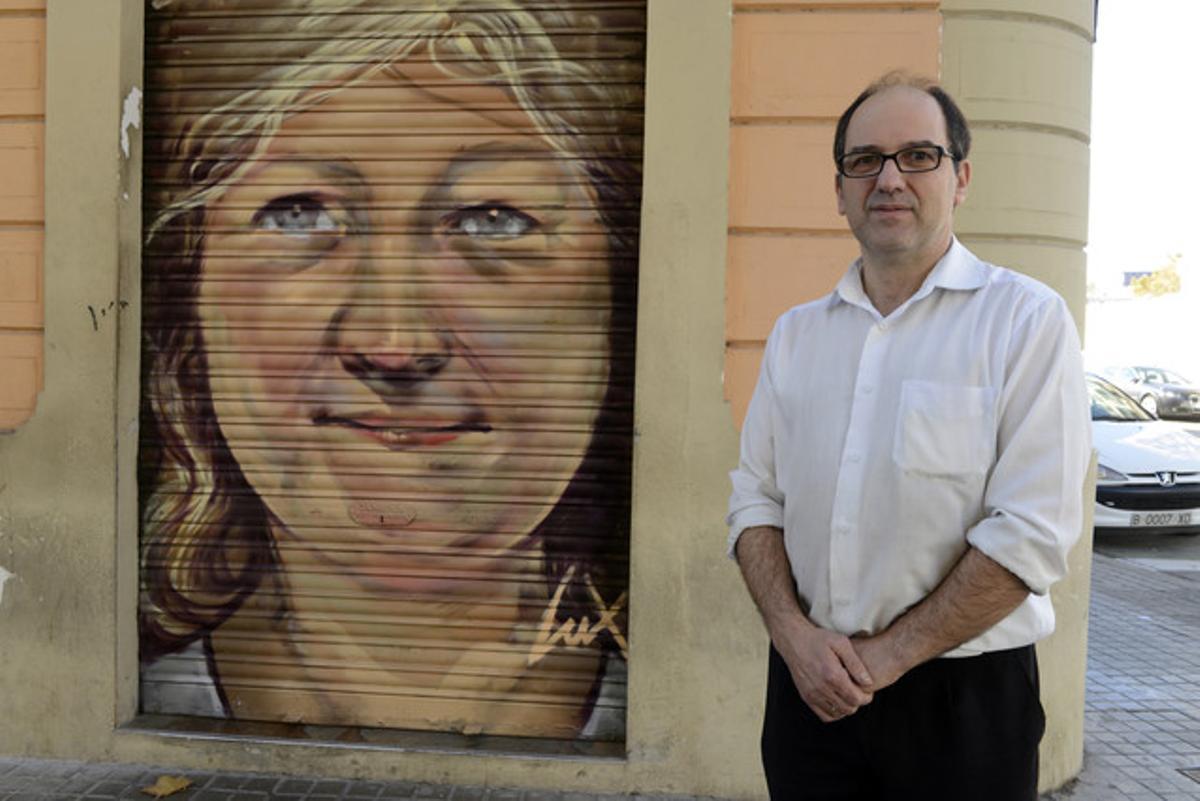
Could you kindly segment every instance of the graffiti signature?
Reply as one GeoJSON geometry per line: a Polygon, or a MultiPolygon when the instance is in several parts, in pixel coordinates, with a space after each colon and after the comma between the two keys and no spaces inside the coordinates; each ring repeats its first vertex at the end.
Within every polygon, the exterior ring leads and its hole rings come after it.
{"type": "Polygon", "coordinates": [[[555,627],[556,617],[563,596],[575,574],[576,568],[573,564],[560,581],[551,600],[542,617],[535,641],[529,655],[527,665],[533,667],[560,643],[567,646],[589,646],[602,631],[608,630],[621,651],[622,657],[628,660],[628,645],[614,618],[626,602],[627,592],[622,592],[611,605],[607,604],[596,589],[589,575],[584,577],[586,587],[596,606],[599,616],[593,625],[585,615],[581,620],[567,619],[555,627]]]}

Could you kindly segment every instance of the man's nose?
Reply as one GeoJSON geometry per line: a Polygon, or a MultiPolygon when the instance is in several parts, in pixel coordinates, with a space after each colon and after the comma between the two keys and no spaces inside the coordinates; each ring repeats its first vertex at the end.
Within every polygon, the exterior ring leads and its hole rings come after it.
{"type": "Polygon", "coordinates": [[[903,188],[905,181],[904,173],[901,172],[896,162],[895,158],[884,159],[881,171],[876,177],[876,187],[888,191],[903,188]]]}

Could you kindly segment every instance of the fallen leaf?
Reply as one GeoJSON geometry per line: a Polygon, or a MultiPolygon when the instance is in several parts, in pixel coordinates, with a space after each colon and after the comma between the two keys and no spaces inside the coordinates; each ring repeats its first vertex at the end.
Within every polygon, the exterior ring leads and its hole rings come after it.
{"type": "Polygon", "coordinates": [[[182,776],[159,775],[152,786],[141,788],[140,792],[159,798],[170,796],[187,788],[193,784],[192,780],[182,776]]]}

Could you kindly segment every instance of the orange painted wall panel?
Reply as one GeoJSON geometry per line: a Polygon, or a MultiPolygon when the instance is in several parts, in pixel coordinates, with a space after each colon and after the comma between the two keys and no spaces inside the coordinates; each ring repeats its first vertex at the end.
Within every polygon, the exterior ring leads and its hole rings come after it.
{"type": "Polygon", "coordinates": [[[858,254],[857,246],[850,234],[821,236],[747,236],[734,234],[729,239],[729,264],[727,276],[727,293],[726,338],[729,343],[762,342],[768,336],[776,318],[791,307],[824,295],[831,291],[849,264],[858,254]]]}
{"type": "Polygon", "coordinates": [[[5,377],[0,383],[0,431],[11,430],[27,419],[33,412],[42,382],[42,336],[39,332],[5,331],[0,329],[0,375],[5,377]]]}
{"type": "Polygon", "coordinates": [[[4,175],[4,180],[0,185],[0,223],[21,223],[42,222],[43,215],[43,123],[39,122],[0,124],[0,175],[4,175]]]}
{"type": "Polygon", "coordinates": [[[891,69],[901,67],[927,74],[937,74],[941,17],[936,11],[890,12],[818,13],[741,14],[735,17],[734,28],[732,113],[734,118],[783,116],[836,118],[855,95],[872,80],[891,69]]]}
{"type": "Polygon", "coordinates": [[[0,109],[6,115],[19,115],[40,116],[44,114],[43,49],[45,38],[45,19],[18,17],[0,17],[0,109]]]}
{"type": "Polygon", "coordinates": [[[834,190],[834,167],[831,152],[833,124],[775,126],[735,126],[731,132],[730,187],[730,224],[733,229],[750,228],[842,230],[845,226],[837,212],[834,190]]]}
{"type": "Polygon", "coordinates": [[[45,51],[45,0],[0,0],[0,377],[0,432],[15,428],[32,414],[43,379],[42,329],[44,316],[42,281],[43,258],[44,178],[45,51]]]}
{"type": "Polygon", "coordinates": [[[7,328],[39,328],[43,325],[42,282],[42,231],[8,231],[0,230],[0,319],[7,328]]]}
{"type": "Polygon", "coordinates": [[[738,425],[752,393],[762,346],[777,316],[788,308],[827,293],[858,251],[836,207],[831,143],[837,117],[859,91],[886,71],[900,68],[935,77],[939,74],[942,21],[939,2],[857,2],[850,0],[735,0],[731,109],[730,224],[727,276],[725,391],[738,425]]]}
{"type": "Polygon", "coordinates": [[[724,378],[725,382],[725,397],[730,403],[735,425],[740,429],[757,379],[763,351],[762,343],[727,348],[726,353],[724,378]]]}

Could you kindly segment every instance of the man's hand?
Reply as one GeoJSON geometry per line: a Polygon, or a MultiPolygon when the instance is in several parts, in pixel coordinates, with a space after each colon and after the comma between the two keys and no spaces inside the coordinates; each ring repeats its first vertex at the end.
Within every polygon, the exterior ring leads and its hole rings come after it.
{"type": "Polygon", "coordinates": [[[871,702],[876,683],[848,638],[838,633],[819,628],[805,620],[796,626],[791,634],[773,633],[774,644],[788,666],[794,683],[802,699],[823,722],[830,722],[852,715],[861,707],[871,702]]]}
{"type": "Polygon", "coordinates": [[[868,637],[856,637],[851,641],[857,654],[873,681],[870,689],[875,693],[896,682],[910,667],[903,662],[902,655],[897,652],[891,639],[885,633],[868,637]]]}
{"type": "Polygon", "coordinates": [[[848,637],[817,627],[810,622],[799,605],[781,529],[763,526],[747,529],[741,536],[736,547],[737,559],[749,590],[761,613],[775,647],[788,665],[793,681],[803,700],[823,722],[829,722],[854,713],[858,708],[872,700],[873,688],[870,677],[848,637]]]}

